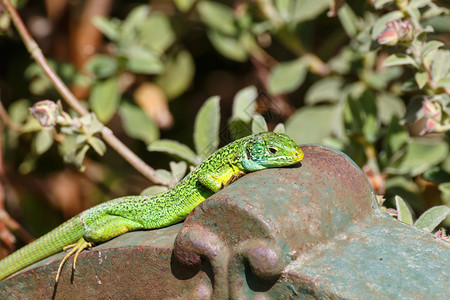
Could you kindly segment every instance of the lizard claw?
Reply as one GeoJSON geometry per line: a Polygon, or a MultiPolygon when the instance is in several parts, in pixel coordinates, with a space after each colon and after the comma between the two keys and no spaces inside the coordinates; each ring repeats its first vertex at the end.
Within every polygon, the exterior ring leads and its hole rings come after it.
{"type": "Polygon", "coordinates": [[[63,250],[71,249],[64,257],[59,266],[55,280],[56,284],[59,280],[60,274],[63,266],[69,257],[75,254],[74,256],[73,269],[77,268],[76,267],[76,261],[78,257],[79,254],[85,249],[89,248],[93,245],[91,242],[87,242],[83,237],[79,239],[77,243],[69,245],[63,248],[63,250]]]}

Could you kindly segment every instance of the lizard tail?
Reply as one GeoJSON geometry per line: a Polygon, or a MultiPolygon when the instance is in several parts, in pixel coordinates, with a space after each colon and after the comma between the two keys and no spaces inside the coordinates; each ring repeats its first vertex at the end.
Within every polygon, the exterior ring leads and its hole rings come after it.
{"type": "Polygon", "coordinates": [[[38,239],[32,243],[27,245],[0,261],[0,281],[12,274],[32,264],[58,252],[62,251],[64,247],[77,242],[83,235],[84,229],[79,214],[38,239]]]}

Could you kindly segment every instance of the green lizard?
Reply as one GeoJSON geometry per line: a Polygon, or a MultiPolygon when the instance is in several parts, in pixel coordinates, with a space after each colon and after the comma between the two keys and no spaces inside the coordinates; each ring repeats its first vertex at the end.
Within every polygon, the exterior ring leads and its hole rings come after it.
{"type": "Polygon", "coordinates": [[[74,254],[73,270],[75,267],[78,254],[95,243],[106,241],[132,230],[161,228],[181,221],[198,205],[210,196],[248,172],[274,167],[288,166],[299,162],[304,156],[303,152],[287,135],[268,132],[248,136],[235,141],[216,151],[175,186],[170,190],[154,196],[129,196],[111,200],[91,208],[74,217],[32,243],[22,248],[0,261],[0,280],[1,280],[33,263],[45,258],[62,250],[71,249],[60,263],[55,280],[58,281],[62,266],[69,257],[74,254]]]}

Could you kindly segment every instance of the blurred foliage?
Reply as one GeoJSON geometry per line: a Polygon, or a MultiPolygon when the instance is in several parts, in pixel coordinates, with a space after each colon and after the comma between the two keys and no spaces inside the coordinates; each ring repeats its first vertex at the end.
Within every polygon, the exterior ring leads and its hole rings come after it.
{"type": "MultiPolygon", "coordinates": [[[[450,52],[448,48],[450,15],[444,2],[425,0],[396,1],[390,0],[352,1],[330,1],[326,0],[304,1],[285,0],[241,1],[174,0],[173,2],[150,1],[150,5],[117,1],[110,17],[95,17],[92,21],[104,37],[102,44],[78,70],[69,60],[56,59],[56,52],[48,51],[52,66],[68,85],[88,90],[83,103],[95,114],[80,119],[68,109],[52,101],[29,104],[38,99],[59,99],[54,88],[37,65],[31,63],[22,73],[2,72],[3,102],[7,104],[10,117],[21,129],[5,128],[3,138],[5,161],[27,177],[64,168],[57,162],[55,148],[69,162],[83,170],[85,162],[99,161],[105,173],[95,184],[108,186],[105,197],[144,189],[147,184],[127,175],[132,172],[111,153],[100,159],[94,152],[103,156],[106,148],[97,135],[102,124],[108,124],[136,153],[160,169],[169,163],[159,151],[180,162],[170,162],[170,171],[158,169],[156,174],[166,185],[148,187],[142,193],[151,194],[163,191],[181,179],[189,166],[197,165],[217,148],[237,138],[268,129],[287,133],[298,143],[321,143],[345,152],[363,169],[377,194],[385,195],[387,206],[395,207],[405,222],[411,224],[415,213],[419,214],[432,206],[445,207],[450,205],[450,52]],[[30,106],[33,113],[44,111],[48,114],[37,122],[27,114],[30,106]],[[27,93],[9,82],[27,82],[27,93]],[[393,198],[399,194],[408,204],[393,198]],[[42,164],[49,161],[53,166],[42,168],[42,164]],[[140,187],[123,188],[135,184],[140,187]]],[[[3,44],[14,43],[8,19],[3,15],[0,20],[3,44]]],[[[14,62],[28,56],[25,52],[12,53],[2,49],[15,59],[1,64],[10,68],[14,62]]],[[[432,230],[438,225],[418,219],[419,226],[432,230]]],[[[27,3],[22,9],[36,15],[36,4],[27,3]]],[[[449,212],[442,208],[433,220],[443,219],[449,212]]]]}

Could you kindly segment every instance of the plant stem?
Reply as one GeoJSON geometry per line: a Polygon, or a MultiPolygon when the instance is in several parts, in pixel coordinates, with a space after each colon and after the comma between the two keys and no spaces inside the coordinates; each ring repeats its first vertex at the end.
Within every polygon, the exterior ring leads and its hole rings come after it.
{"type": "MultiPolygon", "coordinates": [[[[81,105],[79,101],[50,66],[38,45],[31,36],[30,34],[16,10],[9,0],[2,0],[2,1],[23,41],[28,51],[44,72],[51,81],[64,100],[81,116],[87,115],[89,112],[81,105]]],[[[154,169],[152,168],[143,161],[115,136],[111,130],[105,126],[101,132],[103,139],[138,171],[148,179],[155,183],[162,184],[161,180],[156,177],[154,169]]]]}

